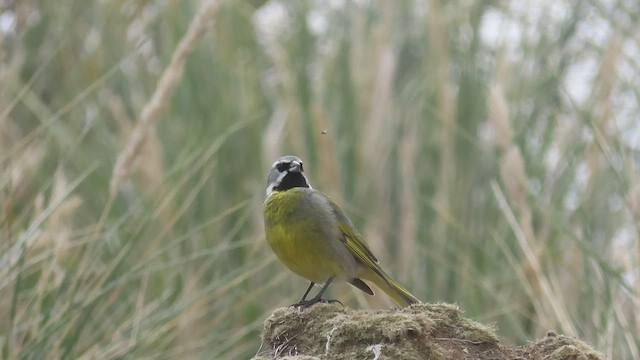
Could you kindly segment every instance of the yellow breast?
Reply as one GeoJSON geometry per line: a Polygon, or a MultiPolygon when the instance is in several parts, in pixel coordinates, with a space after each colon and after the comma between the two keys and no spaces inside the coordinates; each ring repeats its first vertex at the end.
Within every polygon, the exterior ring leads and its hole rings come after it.
{"type": "Polygon", "coordinates": [[[264,207],[265,229],[267,241],[274,252],[278,257],[289,269],[313,282],[323,283],[331,276],[346,279],[354,278],[359,269],[359,265],[343,244],[333,213],[328,205],[323,202],[323,195],[312,189],[300,188],[295,188],[282,192],[272,193],[265,202],[264,207]]]}

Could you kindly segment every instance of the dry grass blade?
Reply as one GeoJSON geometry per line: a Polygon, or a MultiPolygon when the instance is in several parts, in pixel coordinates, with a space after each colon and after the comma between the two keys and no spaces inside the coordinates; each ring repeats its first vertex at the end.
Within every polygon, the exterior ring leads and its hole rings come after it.
{"type": "Polygon", "coordinates": [[[219,0],[208,0],[202,4],[184,36],[180,41],[172,56],[171,61],[160,77],[154,94],[142,110],[139,121],[133,131],[126,146],[118,155],[110,183],[110,196],[114,197],[118,191],[122,182],[134,171],[136,158],[150,134],[160,114],[170,98],[173,94],[183,75],[183,70],[187,55],[192,51],[198,41],[205,33],[209,22],[219,4],[219,0]]]}
{"type": "Polygon", "coordinates": [[[539,309],[541,320],[546,322],[543,326],[555,326],[554,321],[558,323],[562,326],[563,331],[575,336],[577,332],[565,305],[554,291],[544,273],[536,252],[532,248],[530,242],[526,237],[525,233],[518,222],[512,208],[509,205],[503,192],[495,181],[491,185],[494,196],[513,231],[520,247],[526,259],[529,271],[534,273],[530,276],[526,276],[531,283],[534,290],[534,303],[539,309]],[[539,288],[540,293],[537,292],[539,288]]]}

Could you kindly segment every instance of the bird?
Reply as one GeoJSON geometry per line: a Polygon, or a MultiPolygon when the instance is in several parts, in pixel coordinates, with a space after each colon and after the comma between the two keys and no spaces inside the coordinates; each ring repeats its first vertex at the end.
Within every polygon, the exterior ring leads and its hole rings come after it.
{"type": "Polygon", "coordinates": [[[312,188],[303,170],[303,162],[298,156],[287,155],[280,158],[273,163],[267,178],[266,198],[263,205],[265,233],[267,242],[280,261],[293,272],[311,282],[299,302],[291,306],[308,307],[320,302],[338,302],[340,301],[323,299],[323,294],[334,280],[346,281],[367,294],[374,295],[373,291],[364,280],[370,281],[385,293],[400,307],[421,302],[385,272],[380,265],[378,260],[344,211],[325,194],[312,188]],[[309,299],[307,297],[315,284],[322,285],[317,295],[309,299]]]}

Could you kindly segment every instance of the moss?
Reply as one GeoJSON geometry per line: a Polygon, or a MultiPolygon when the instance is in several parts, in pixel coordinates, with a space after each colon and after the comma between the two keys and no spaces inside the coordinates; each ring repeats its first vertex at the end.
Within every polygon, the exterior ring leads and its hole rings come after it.
{"type": "Polygon", "coordinates": [[[588,345],[580,340],[562,335],[557,335],[551,331],[546,337],[527,347],[519,350],[523,357],[528,358],[542,358],[552,360],[599,360],[604,359],[604,356],[593,349],[588,345]]]}
{"type": "Polygon", "coordinates": [[[275,359],[301,360],[306,359],[435,359],[508,359],[512,358],[535,359],[547,357],[551,359],[575,359],[596,360],[604,358],[581,341],[553,334],[526,348],[509,348],[501,346],[493,328],[464,318],[456,305],[439,303],[435,304],[418,304],[402,309],[378,310],[354,310],[333,304],[319,304],[307,309],[289,307],[276,309],[266,322],[262,336],[263,345],[261,351],[254,360],[275,359]]]}
{"type": "Polygon", "coordinates": [[[436,304],[418,304],[406,309],[416,316],[422,316],[426,315],[437,322],[434,332],[434,337],[463,339],[476,342],[497,342],[498,339],[493,328],[462,317],[461,312],[458,306],[453,304],[440,303],[436,304]]]}

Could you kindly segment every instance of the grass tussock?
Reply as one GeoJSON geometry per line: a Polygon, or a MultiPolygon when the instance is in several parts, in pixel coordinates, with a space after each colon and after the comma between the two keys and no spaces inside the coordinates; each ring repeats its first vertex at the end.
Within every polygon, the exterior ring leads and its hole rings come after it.
{"type": "MultiPolygon", "coordinates": [[[[261,210],[267,169],[277,156],[292,152],[303,158],[312,183],[343,206],[389,272],[424,302],[457,302],[471,318],[496,325],[498,336],[507,343],[524,344],[551,331],[583,339],[610,358],[640,358],[640,269],[639,90],[640,68],[634,20],[640,13],[634,1],[562,3],[542,2],[523,8],[515,3],[476,2],[465,4],[431,1],[290,2],[270,1],[136,2],[19,1],[0,3],[0,358],[7,359],[48,358],[110,359],[117,358],[248,358],[256,353],[262,323],[275,307],[296,301],[306,285],[277,262],[264,242],[261,210]]],[[[389,304],[381,295],[371,299],[338,284],[330,291],[351,307],[381,307],[389,304]]]]}
{"type": "Polygon", "coordinates": [[[580,340],[550,332],[542,339],[523,347],[510,347],[501,344],[493,329],[463,317],[456,305],[439,303],[435,304],[415,304],[407,308],[375,311],[365,310],[354,310],[334,305],[321,304],[308,309],[292,308],[278,308],[265,322],[261,347],[253,360],[278,359],[350,359],[367,357],[397,359],[541,359],[568,359],[603,360],[604,356],[580,340]]]}

